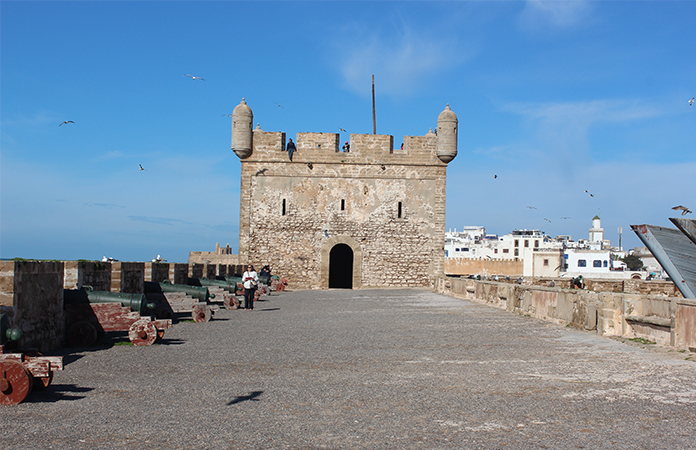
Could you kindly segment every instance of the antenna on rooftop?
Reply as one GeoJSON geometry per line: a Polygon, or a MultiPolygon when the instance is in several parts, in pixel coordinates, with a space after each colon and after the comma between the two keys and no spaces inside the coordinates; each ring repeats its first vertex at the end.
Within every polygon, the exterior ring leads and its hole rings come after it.
{"type": "Polygon", "coordinates": [[[375,102],[375,92],[374,77],[374,73],[372,76],[372,91],[373,121],[373,134],[376,134],[376,123],[375,102]]]}

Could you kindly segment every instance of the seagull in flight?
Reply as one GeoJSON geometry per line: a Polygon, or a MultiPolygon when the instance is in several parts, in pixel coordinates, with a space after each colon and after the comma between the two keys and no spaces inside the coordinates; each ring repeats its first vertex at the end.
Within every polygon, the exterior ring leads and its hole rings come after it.
{"type": "Polygon", "coordinates": [[[544,218],[544,220],[550,223],[552,222],[547,218],[544,218]]]}
{"type": "Polygon", "coordinates": [[[695,101],[696,98],[692,97],[693,98],[689,100],[689,106],[692,106],[695,101]]]}
{"type": "Polygon", "coordinates": [[[75,121],[67,120],[65,121],[60,124],[59,123],[59,127],[65,124],[71,123],[75,123],[73,122],[75,121]]]}
{"type": "Polygon", "coordinates": [[[532,206],[528,206],[525,208],[532,209],[536,210],[537,208],[532,206]]]}
{"type": "Polygon", "coordinates": [[[221,117],[231,117],[234,115],[232,114],[225,114],[221,115],[221,117]]]}
{"type": "Polygon", "coordinates": [[[146,169],[141,166],[143,165],[139,164],[139,170],[141,171],[145,171],[146,169]]]}
{"type": "Polygon", "coordinates": [[[275,104],[279,107],[283,109],[284,109],[284,107],[278,103],[274,102],[274,104],[275,104]]]}
{"type": "Polygon", "coordinates": [[[204,81],[206,80],[201,77],[197,77],[189,74],[185,74],[184,76],[191,77],[193,81],[194,80],[198,79],[202,81],[204,81]]]}
{"type": "Polygon", "coordinates": [[[339,127],[339,130],[342,132],[346,132],[346,130],[344,129],[339,127]]]}
{"type": "Polygon", "coordinates": [[[494,179],[498,179],[496,178],[498,177],[496,173],[494,176],[494,179]]]}
{"type": "Polygon", "coordinates": [[[587,190],[585,190],[585,193],[589,193],[587,194],[591,197],[594,197],[594,194],[591,193],[587,190]]]}
{"type": "Polygon", "coordinates": [[[569,219],[571,218],[569,217],[561,217],[560,219],[562,220],[569,219]]]}
{"type": "Polygon", "coordinates": [[[682,213],[681,215],[685,215],[692,212],[690,209],[681,205],[671,208],[674,210],[678,210],[683,212],[682,213]]]}

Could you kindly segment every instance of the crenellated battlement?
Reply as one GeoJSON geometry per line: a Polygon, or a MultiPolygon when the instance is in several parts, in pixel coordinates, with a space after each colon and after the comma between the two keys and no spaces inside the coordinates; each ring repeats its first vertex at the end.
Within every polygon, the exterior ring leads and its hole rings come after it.
{"type": "MultiPolygon", "coordinates": [[[[294,141],[297,149],[293,156],[293,162],[304,163],[351,163],[376,164],[433,165],[442,166],[446,165],[437,157],[437,137],[434,133],[430,132],[423,136],[404,136],[403,147],[394,148],[394,138],[390,135],[358,134],[350,134],[349,141],[350,151],[346,152],[342,150],[343,144],[338,133],[301,132],[296,134],[294,141]]],[[[251,155],[243,161],[258,162],[264,161],[271,162],[290,161],[286,151],[287,139],[286,132],[270,132],[264,131],[257,126],[253,131],[252,150],[251,155]]]]}

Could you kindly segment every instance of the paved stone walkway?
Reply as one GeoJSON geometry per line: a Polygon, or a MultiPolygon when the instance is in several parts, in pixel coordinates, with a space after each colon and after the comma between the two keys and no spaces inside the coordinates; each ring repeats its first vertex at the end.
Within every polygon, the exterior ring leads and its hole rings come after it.
{"type": "Polygon", "coordinates": [[[368,449],[551,448],[684,449],[696,446],[696,362],[686,360],[683,354],[649,350],[423,290],[333,290],[278,293],[257,303],[255,311],[220,311],[210,323],[182,322],[167,332],[163,343],[147,347],[112,345],[66,352],[66,366],[46,392],[34,393],[21,405],[0,408],[0,446],[5,449],[165,449],[368,449]]]}

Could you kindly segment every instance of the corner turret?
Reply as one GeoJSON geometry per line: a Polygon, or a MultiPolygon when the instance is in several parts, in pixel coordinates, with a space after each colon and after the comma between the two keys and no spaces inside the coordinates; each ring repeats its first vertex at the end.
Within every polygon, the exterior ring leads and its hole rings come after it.
{"type": "Polygon", "coordinates": [[[440,160],[445,163],[448,163],[456,157],[457,153],[458,121],[456,114],[452,112],[448,103],[446,107],[439,115],[437,122],[437,155],[440,160]]]}
{"type": "Polygon", "coordinates": [[[252,131],[253,115],[251,108],[246,103],[244,97],[238,106],[236,106],[232,115],[232,135],[231,148],[240,159],[248,158],[252,153],[252,141],[253,135],[252,131]]]}

